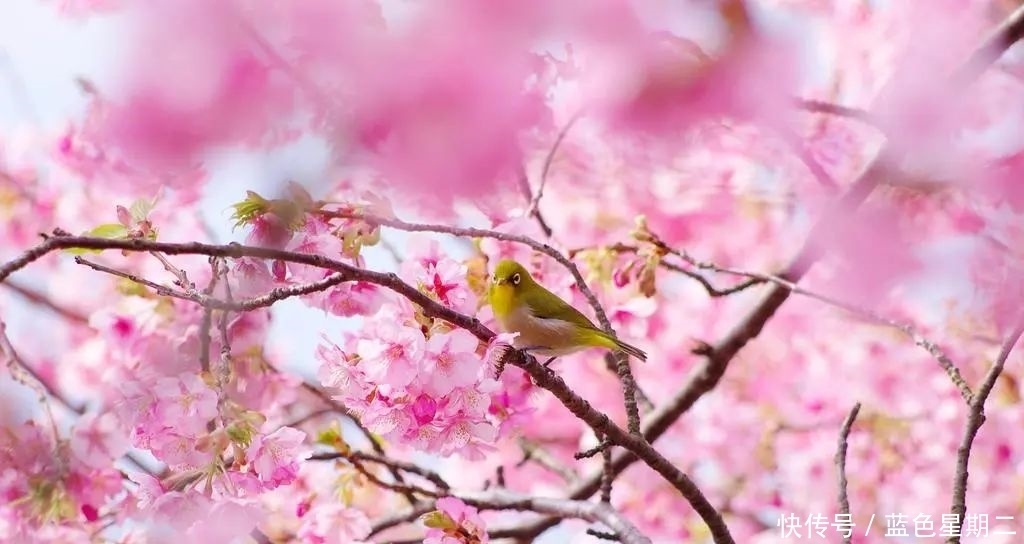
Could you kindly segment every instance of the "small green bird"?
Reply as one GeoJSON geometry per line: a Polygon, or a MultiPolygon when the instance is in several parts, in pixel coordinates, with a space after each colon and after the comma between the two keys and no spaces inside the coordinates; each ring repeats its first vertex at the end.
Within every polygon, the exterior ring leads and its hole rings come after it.
{"type": "Polygon", "coordinates": [[[488,296],[495,317],[503,332],[519,332],[513,346],[540,355],[550,357],[545,366],[559,356],[566,355],[590,347],[598,347],[624,352],[642,361],[646,361],[646,352],[623,342],[598,328],[582,313],[536,282],[525,268],[516,261],[505,259],[498,263],[494,272],[488,296]]]}

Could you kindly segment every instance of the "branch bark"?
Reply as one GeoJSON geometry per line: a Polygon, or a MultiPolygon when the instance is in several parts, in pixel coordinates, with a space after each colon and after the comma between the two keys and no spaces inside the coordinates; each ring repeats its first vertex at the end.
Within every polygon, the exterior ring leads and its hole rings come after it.
{"type": "MultiPolygon", "coordinates": [[[[862,405],[858,402],[853,407],[844,421],[841,427],[839,435],[837,450],[835,457],[835,462],[837,466],[838,478],[838,491],[839,513],[845,515],[849,519],[850,513],[850,506],[848,496],[848,483],[846,473],[846,462],[848,446],[848,439],[854,422],[862,405]]],[[[849,544],[852,537],[844,536],[843,540],[845,544],[849,544]]]]}
{"type": "MultiPolygon", "coordinates": [[[[964,433],[957,451],[957,459],[951,510],[951,514],[956,515],[956,525],[957,529],[954,534],[959,535],[966,512],[966,492],[969,473],[969,460],[973,442],[985,420],[984,405],[1004,367],[1006,361],[1020,337],[1024,332],[1024,320],[1021,320],[1002,345],[999,354],[986,374],[979,388],[970,405],[964,433]]],[[[946,542],[950,544],[958,544],[961,536],[951,536],[946,542]]]]}
{"type": "MultiPolygon", "coordinates": [[[[516,494],[503,489],[491,491],[474,493],[462,493],[453,495],[469,505],[481,510],[501,510],[526,511],[557,516],[561,519],[572,518],[601,524],[612,530],[620,542],[628,544],[650,544],[651,540],[626,518],[607,504],[555,498],[537,497],[516,494]]],[[[414,520],[434,508],[434,501],[428,501],[414,507],[410,511],[398,513],[386,519],[384,523],[375,526],[371,535],[396,525],[414,520]]],[[[489,533],[492,539],[516,537],[513,532],[499,530],[489,533]]],[[[422,538],[405,541],[408,542],[421,542],[422,538]]]]}

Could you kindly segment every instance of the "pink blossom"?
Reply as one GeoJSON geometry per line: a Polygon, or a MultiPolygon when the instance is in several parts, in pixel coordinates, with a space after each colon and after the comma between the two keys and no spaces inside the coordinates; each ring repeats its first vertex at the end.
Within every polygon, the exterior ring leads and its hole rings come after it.
{"type": "Polygon", "coordinates": [[[209,510],[208,514],[191,526],[183,536],[189,542],[197,544],[218,544],[235,541],[237,539],[247,537],[255,526],[264,516],[260,506],[229,499],[216,501],[209,510]]]}
{"type": "Polygon", "coordinates": [[[334,287],[319,295],[319,306],[329,313],[343,317],[362,316],[369,316],[375,314],[385,302],[385,297],[378,286],[364,282],[347,282],[334,287]]]}
{"type": "Polygon", "coordinates": [[[258,435],[247,450],[246,455],[252,468],[269,490],[279,486],[291,483],[296,478],[301,447],[307,433],[288,427],[283,427],[266,436],[258,435]]]}
{"type": "Polygon", "coordinates": [[[422,197],[447,200],[455,196],[474,197],[490,193],[495,187],[510,183],[521,154],[517,139],[520,131],[543,120],[544,109],[539,93],[524,90],[532,70],[531,57],[502,26],[509,21],[475,3],[441,2],[435,9],[424,11],[391,41],[371,42],[359,62],[350,103],[352,114],[349,126],[357,142],[374,153],[374,163],[389,181],[422,197]],[[474,47],[467,50],[455,29],[473,29],[474,47]],[[460,161],[450,161],[444,157],[451,149],[460,149],[460,161]],[[412,85],[393,85],[397,73],[405,80],[418,82],[412,85]],[[467,65],[475,65],[478,69],[466,70],[467,65]],[[498,111],[493,104],[504,104],[498,111]]]}
{"type": "MultiPolygon", "coordinates": [[[[288,245],[287,250],[296,252],[323,256],[334,260],[342,256],[342,242],[331,231],[327,224],[313,218],[309,218],[288,245]]],[[[323,278],[330,274],[330,271],[317,267],[302,264],[288,263],[287,266],[295,279],[305,282],[315,281],[323,278]]]]}
{"type": "Polygon", "coordinates": [[[473,423],[467,420],[461,420],[454,423],[442,431],[440,437],[440,451],[443,455],[458,452],[472,460],[479,460],[484,458],[484,453],[493,449],[490,445],[497,437],[497,430],[492,424],[484,422],[473,423]]]}
{"type": "Polygon", "coordinates": [[[167,491],[159,479],[147,473],[141,472],[126,472],[127,477],[138,485],[136,492],[136,498],[138,502],[138,507],[144,510],[148,508],[155,503],[155,501],[167,491]]]}
{"type": "Polygon", "coordinates": [[[103,468],[122,456],[127,450],[129,446],[128,437],[123,431],[114,415],[110,413],[99,414],[91,413],[82,417],[76,424],[72,432],[71,449],[78,460],[88,467],[98,469],[103,468]]]}
{"type": "Polygon", "coordinates": [[[424,354],[425,342],[422,333],[416,329],[388,322],[377,323],[375,334],[358,342],[357,352],[361,360],[360,365],[370,380],[389,384],[395,387],[403,387],[412,382],[418,371],[420,361],[424,354]]]}
{"type": "Polygon", "coordinates": [[[421,426],[430,423],[434,418],[437,411],[437,403],[432,397],[425,395],[420,395],[412,405],[412,410],[416,423],[421,426]]]}
{"type": "MultiPolygon", "coordinates": [[[[156,457],[171,466],[182,469],[197,469],[205,466],[213,460],[213,453],[198,450],[198,434],[180,434],[169,428],[164,428],[158,432],[154,432],[148,439],[146,443],[156,457]]],[[[146,431],[155,431],[155,429],[146,429],[146,431]]]]}
{"type": "Polygon", "coordinates": [[[298,540],[304,544],[354,544],[369,536],[371,529],[370,522],[362,511],[336,503],[318,504],[305,516],[297,534],[298,540]]]}
{"type": "Polygon", "coordinates": [[[190,373],[184,373],[175,378],[162,378],[157,381],[154,391],[159,400],[161,409],[169,420],[182,423],[193,422],[188,428],[204,427],[206,421],[217,415],[217,395],[198,375],[190,373]]]}
{"type": "Polygon", "coordinates": [[[359,392],[370,387],[362,368],[335,344],[320,344],[317,349],[317,357],[322,363],[317,374],[319,380],[325,386],[338,389],[345,395],[359,396],[359,392]]]}
{"type": "Polygon", "coordinates": [[[475,353],[478,343],[477,338],[464,329],[456,329],[449,333],[434,334],[426,343],[426,371],[431,376],[427,389],[431,395],[440,397],[448,394],[455,388],[468,386],[476,382],[482,366],[480,359],[475,353]]]}
{"type": "Polygon", "coordinates": [[[242,13],[231,2],[148,1],[136,7],[137,51],[150,51],[147,55],[135,54],[127,57],[127,86],[108,120],[107,133],[126,153],[149,165],[178,168],[189,165],[208,147],[262,136],[292,109],[292,89],[273,74],[263,58],[259,57],[241,26],[242,13]],[[165,77],[169,70],[180,75],[170,81],[165,77]],[[181,29],[187,29],[188,40],[181,40],[181,29]]]}

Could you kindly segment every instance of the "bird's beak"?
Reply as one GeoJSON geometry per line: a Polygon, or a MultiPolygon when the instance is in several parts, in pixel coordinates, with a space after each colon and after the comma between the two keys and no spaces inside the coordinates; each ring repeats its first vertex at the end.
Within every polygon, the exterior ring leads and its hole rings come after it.
{"type": "Polygon", "coordinates": [[[499,278],[495,277],[492,281],[493,284],[496,285],[501,285],[505,283],[505,281],[504,281],[499,278]]]}

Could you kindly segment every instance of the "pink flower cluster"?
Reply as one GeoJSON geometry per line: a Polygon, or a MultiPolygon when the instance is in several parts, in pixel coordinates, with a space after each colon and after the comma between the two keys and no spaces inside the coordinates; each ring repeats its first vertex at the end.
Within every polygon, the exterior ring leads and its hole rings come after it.
{"type": "Polygon", "coordinates": [[[493,378],[494,368],[489,362],[490,348],[481,356],[478,340],[467,331],[436,329],[425,334],[422,328],[407,322],[413,316],[397,313],[398,305],[384,307],[366,326],[358,338],[350,338],[351,351],[347,352],[327,341],[318,348],[317,356],[321,363],[318,375],[324,385],[338,391],[336,398],[357,414],[369,429],[390,439],[445,456],[455,453],[474,459],[483,457],[498,437],[499,425],[512,411],[525,409],[522,405],[510,406],[499,412],[492,409],[492,396],[502,396],[500,383],[493,378]]]}
{"type": "Polygon", "coordinates": [[[128,449],[128,441],[112,414],[98,415],[90,413],[77,420],[68,440],[54,439],[55,428],[31,422],[0,432],[0,539],[12,542],[24,541],[42,527],[64,524],[89,525],[110,514],[117,495],[121,490],[121,474],[111,464],[128,449]]]}

